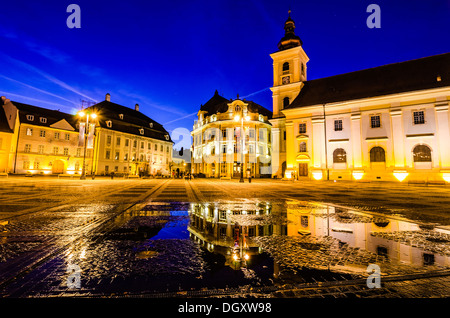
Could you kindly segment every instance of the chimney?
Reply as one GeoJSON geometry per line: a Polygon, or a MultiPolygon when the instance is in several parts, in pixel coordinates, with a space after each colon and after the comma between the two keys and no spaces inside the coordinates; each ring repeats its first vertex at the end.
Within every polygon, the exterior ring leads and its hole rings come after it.
{"type": "Polygon", "coordinates": [[[109,102],[110,102],[110,95],[108,92],[105,97],[105,100],[109,102]]]}
{"type": "Polygon", "coordinates": [[[138,111],[139,113],[139,104],[135,104],[135,111],[138,111]]]}

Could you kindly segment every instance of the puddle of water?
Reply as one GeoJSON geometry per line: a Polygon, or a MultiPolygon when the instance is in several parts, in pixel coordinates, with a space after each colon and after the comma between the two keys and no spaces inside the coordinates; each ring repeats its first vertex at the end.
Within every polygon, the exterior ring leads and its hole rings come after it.
{"type": "Polygon", "coordinates": [[[244,285],[263,286],[293,282],[309,282],[346,279],[353,277],[367,277],[367,265],[379,264],[382,275],[407,274],[450,267],[450,232],[432,225],[417,224],[402,217],[368,213],[345,208],[302,201],[293,200],[286,202],[220,202],[212,203],[149,203],[143,210],[125,213],[115,220],[115,229],[75,248],[68,254],[66,263],[76,263],[82,270],[82,287],[97,292],[156,292],[211,288],[235,287],[244,285]]]}

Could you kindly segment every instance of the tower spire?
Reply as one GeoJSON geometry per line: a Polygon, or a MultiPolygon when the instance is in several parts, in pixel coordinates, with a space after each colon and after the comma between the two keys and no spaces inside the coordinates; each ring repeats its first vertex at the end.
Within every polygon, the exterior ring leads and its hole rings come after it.
{"type": "Polygon", "coordinates": [[[288,18],[285,23],[284,27],[285,31],[285,34],[278,44],[279,51],[288,49],[293,47],[302,46],[302,42],[300,38],[296,35],[295,34],[295,23],[291,17],[290,15],[292,10],[288,10],[288,18]]]}

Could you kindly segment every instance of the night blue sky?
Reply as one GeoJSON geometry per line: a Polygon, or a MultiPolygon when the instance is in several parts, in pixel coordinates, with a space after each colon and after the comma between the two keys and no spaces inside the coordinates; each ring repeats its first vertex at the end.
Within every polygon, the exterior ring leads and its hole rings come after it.
{"type": "Polygon", "coordinates": [[[304,49],[310,59],[308,66],[308,80],[442,53],[450,52],[450,1],[356,0],[298,0],[156,1],[87,1],[83,0],[57,1],[15,1],[2,2],[0,17],[0,94],[12,100],[75,114],[81,107],[81,100],[102,101],[108,92],[113,102],[131,107],[138,103],[142,112],[164,125],[169,132],[177,131],[173,137],[176,148],[189,146],[178,135],[191,129],[199,106],[212,97],[216,88],[225,98],[245,97],[271,109],[272,61],[269,55],[277,50],[277,43],[284,34],[283,26],[289,9],[296,24],[296,34],[301,37],[304,49]],[[81,9],[81,29],[69,29],[66,25],[67,5],[77,3],[81,9]],[[373,2],[381,7],[381,29],[368,29],[366,7],[373,2]]]}

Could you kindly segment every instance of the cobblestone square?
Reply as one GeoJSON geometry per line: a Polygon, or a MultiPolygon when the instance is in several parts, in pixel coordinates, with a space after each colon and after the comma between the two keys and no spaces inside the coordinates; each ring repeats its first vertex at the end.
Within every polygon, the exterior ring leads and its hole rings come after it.
{"type": "Polygon", "coordinates": [[[43,177],[10,177],[2,179],[0,197],[0,294],[4,297],[96,296],[117,297],[131,297],[144,294],[148,297],[220,297],[238,296],[295,298],[313,297],[359,298],[384,297],[448,297],[450,293],[450,220],[447,202],[450,195],[450,187],[446,185],[429,186],[379,182],[363,183],[336,181],[289,181],[261,179],[240,183],[238,179],[224,180],[199,178],[194,180],[174,179],[105,179],[86,180],[43,177]],[[368,264],[379,264],[381,269],[381,288],[369,289],[366,284],[368,264]],[[74,263],[82,269],[81,289],[69,289],[67,265],[74,263]],[[251,261],[233,261],[231,252],[243,246],[251,261]],[[224,277],[237,277],[235,281],[224,281],[224,277]],[[234,234],[238,227],[238,240],[234,234]]]}

